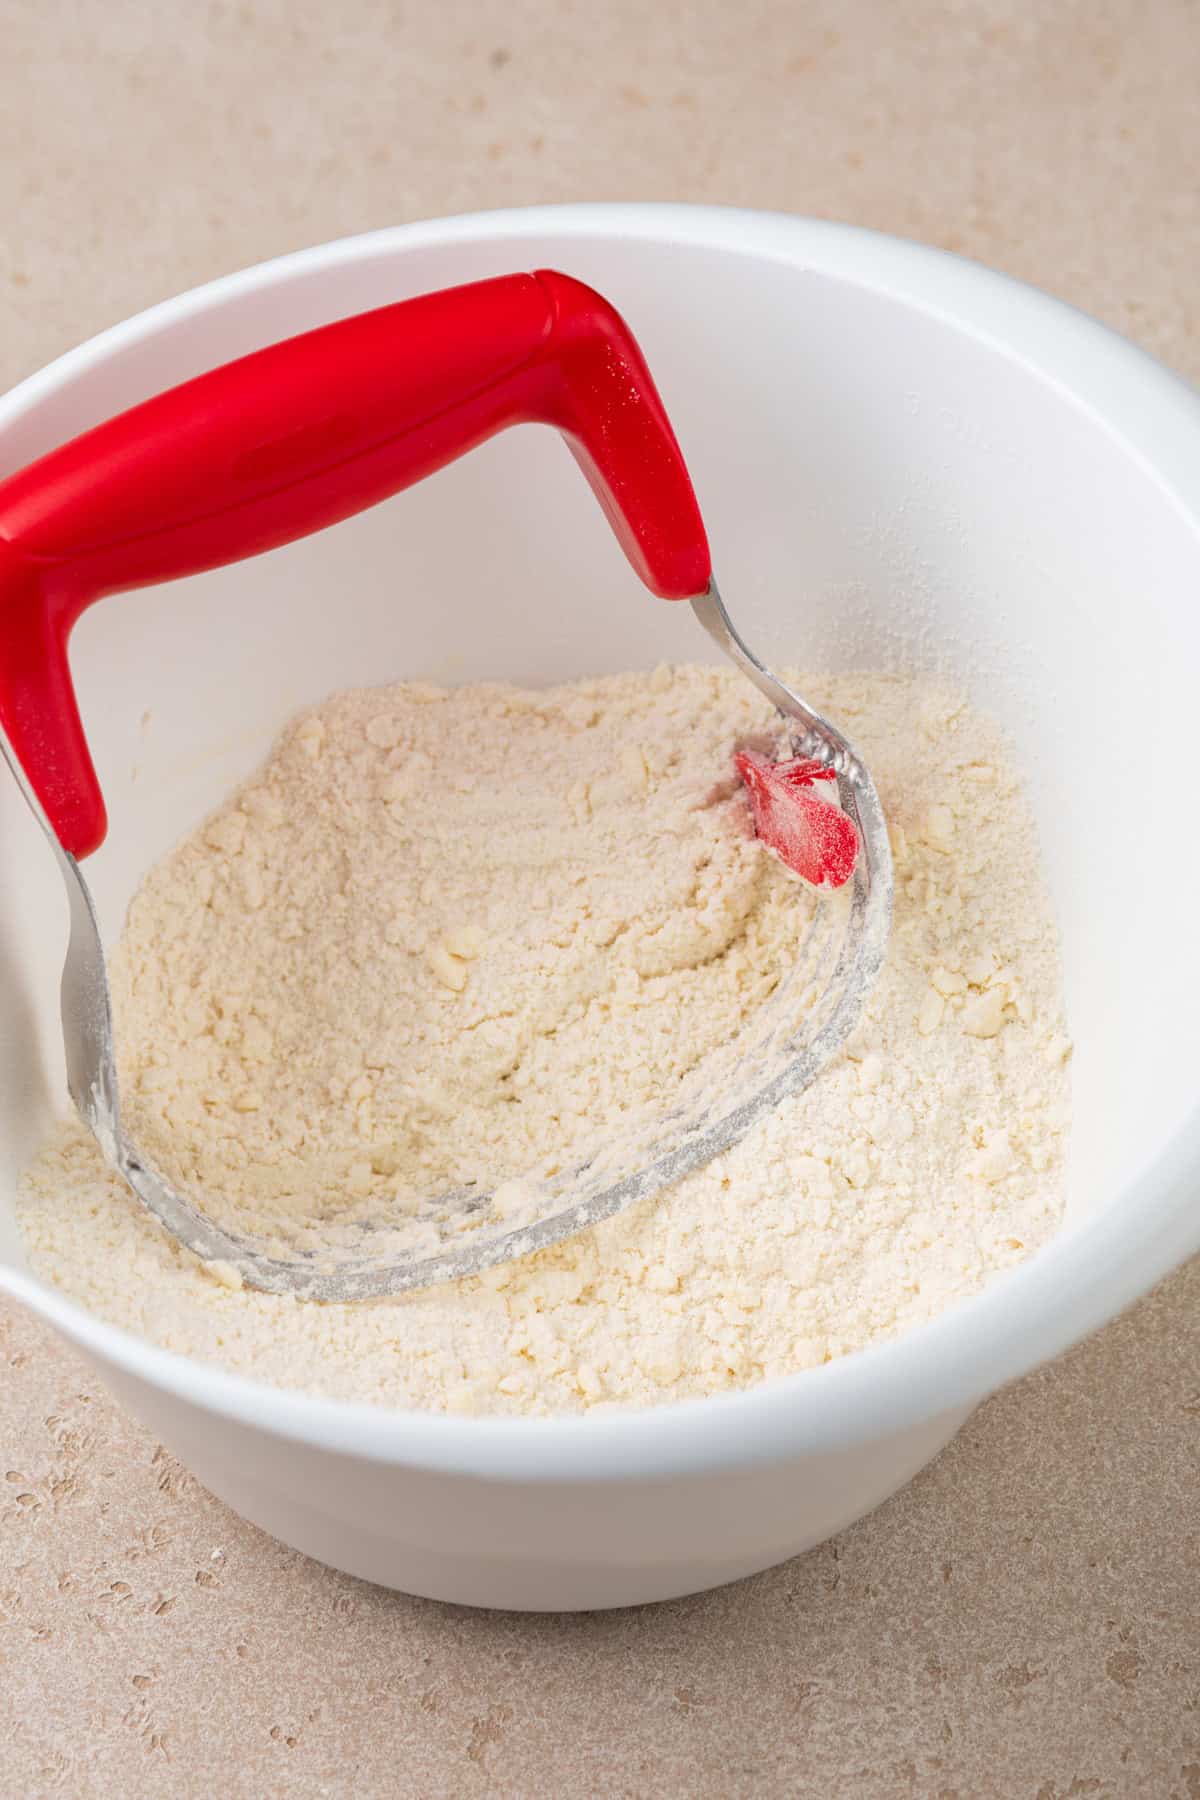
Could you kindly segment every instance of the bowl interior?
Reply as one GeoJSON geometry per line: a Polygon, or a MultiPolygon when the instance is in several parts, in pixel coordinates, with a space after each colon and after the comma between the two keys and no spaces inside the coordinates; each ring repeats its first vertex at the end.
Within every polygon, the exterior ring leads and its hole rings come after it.
{"type": "MultiPolygon", "coordinates": [[[[726,598],[744,634],[766,660],[818,669],[895,668],[948,675],[1005,723],[1031,786],[1063,942],[1070,1023],[1076,1046],[1071,1210],[1080,1217],[1120,1188],[1180,1121],[1193,1100],[1192,1023],[1178,997],[1196,984],[1200,951],[1190,920],[1199,856],[1169,779],[1191,754],[1191,698],[1200,664],[1200,544],[1195,525],[1154,470],[1059,381],[953,318],[788,259],[688,242],[639,241],[608,231],[566,238],[532,224],[528,236],[407,245],[399,234],[336,264],[287,264],[192,307],[162,314],[0,416],[0,469],[6,471],[148,393],[287,333],[430,288],[523,267],[559,266],[606,291],[639,335],[693,469],[726,598]]],[[[72,663],[111,817],[109,842],[88,867],[110,941],[141,871],[258,761],[289,714],[335,688],[415,675],[449,683],[486,675],[535,683],[713,654],[686,610],[650,600],[626,568],[588,491],[554,433],[530,427],[504,435],[421,487],[315,538],[229,570],[99,604],[76,629],[72,663]]],[[[0,1162],[6,1207],[14,1175],[65,1098],[56,1001],[66,913],[49,852],[8,779],[0,782],[0,848],[6,904],[0,919],[0,1162]]],[[[3,1216],[0,1257],[21,1259],[8,1215],[3,1216]]]]}

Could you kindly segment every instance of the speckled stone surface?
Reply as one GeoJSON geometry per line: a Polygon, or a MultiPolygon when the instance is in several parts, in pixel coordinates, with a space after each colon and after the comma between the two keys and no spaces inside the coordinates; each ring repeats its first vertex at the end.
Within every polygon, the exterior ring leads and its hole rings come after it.
{"type": "MultiPolygon", "coordinates": [[[[931,1470],[865,1522],[788,1566],[706,1597],[638,1611],[562,1619],[488,1615],[396,1597],[324,1570],[238,1521],[115,1408],[77,1357],[16,1308],[0,1308],[0,1789],[7,1796],[745,1795],[1200,1799],[1200,1264],[1192,1265],[1088,1345],[987,1404],[931,1470]]],[[[1193,0],[763,3],[455,0],[436,9],[370,0],[145,5],[138,0],[9,0],[0,7],[0,385],[8,385],[75,341],[164,295],[272,253],[409,217],[551,199],[669,198],[729,202],[849,218],[958,249],[1037,282],[1094,311],[1193,376],[1200,372],[1200,16],[1193,0]]]]}

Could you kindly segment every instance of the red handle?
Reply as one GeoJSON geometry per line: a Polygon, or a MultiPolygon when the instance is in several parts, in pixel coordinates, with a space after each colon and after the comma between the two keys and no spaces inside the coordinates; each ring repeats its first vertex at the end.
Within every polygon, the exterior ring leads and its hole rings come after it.
{"type": "Polygon", "coordinates": [[[74,696],[66,652],[70,630],[85,607],[105,595],[195,573],[266,551],[348,517],[409,486],[512,423],[540,421],[559,427],[577,457],[637,574],[654,593],[674,600],[703,592],[712,572],[704,528],[681,452],[640,351],[620,317],[596,292],[561,274],[541,271],[474,283],[352,317],[251,354],[170,390],[87,432],[0,484],[0,723],[65,850],[82,858],[102,843],[107,819],[74,696]]]}

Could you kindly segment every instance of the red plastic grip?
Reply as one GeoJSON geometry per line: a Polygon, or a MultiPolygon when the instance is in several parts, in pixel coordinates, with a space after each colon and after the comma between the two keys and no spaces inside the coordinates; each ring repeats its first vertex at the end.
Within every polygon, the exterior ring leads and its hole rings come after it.
{"type": "Polygon", "coordinates": [[[67,660],[68,633],[83,610],[104,595],[189,575],[269,550],[352,515],[413,484],[511,424],[538,421],[554,425],[566,436],[638,576],[660,598],[686,598],[704,591],[712,573],[704,527],[682,454],[639,348],[619,315],[596,292],[561,274],[544,271],[492,279],[395,304],[291,338],[175,387],[78,437],[0,484],[0,724],[65,850],[82,858],[104,841],[105,811],[80,719],[67,660]]]}

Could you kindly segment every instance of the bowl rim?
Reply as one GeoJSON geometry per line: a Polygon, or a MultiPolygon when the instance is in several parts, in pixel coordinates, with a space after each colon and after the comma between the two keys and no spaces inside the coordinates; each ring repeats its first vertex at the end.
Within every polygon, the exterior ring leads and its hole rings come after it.
{"type": "MultiPolygon", "coordinates": [[[[0,1288],[113,1371],[218,1417],[320,1450],[373,1463],[503,1480],[639,1479],[763,1466],[896,1436],[963,1410],[1095,1330],[1200,1246],[1200,1210],[1193,1204],[1200,1161],[1199,1105],[1172,1136],[1096,1213],[1064,1230],[1034,1257],[992,1281],[982,1293],[896,1338],[821,1366],[713,1397],[569,1416],[462,1417],[329,1399],[277,1388],[152,1345],[100,1319],[23,1270],[0,1265],[0,1288]]],[[[569,240],[623,239],[729,250],[761,264],[779,263],[861,287],[920,312],[1017,361],[1065,396],[1137,462],[1181,512],[1200,540],[1200,394],[1155,359],[1087,314],[1026,284],[945,251],[851,225],[741,208],[618,202],[518,208],[409,223],[322,244],[251,266],[161,302],[89,339],[0,396],[0,433],[128,345],[252,292],[337,266],[459,242],[497,245],[538,232],[569,240]]]]}

